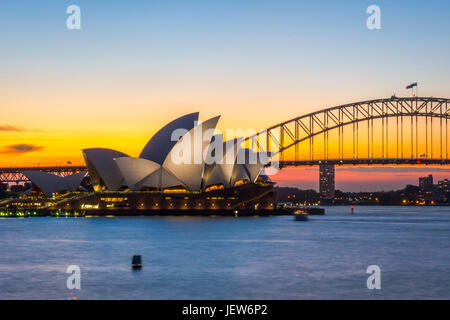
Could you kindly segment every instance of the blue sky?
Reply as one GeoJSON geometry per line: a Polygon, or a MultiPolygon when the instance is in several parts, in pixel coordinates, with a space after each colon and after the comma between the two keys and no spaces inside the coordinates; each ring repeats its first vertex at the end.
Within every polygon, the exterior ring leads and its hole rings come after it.
{"type": "Polygon", "coordinates": [[[340,101],[352,95],[377,96],[403,90],[406,83],[413,80],[419,81],[425,94],[440,95],[448,92],[450,44],[450,3],[446,1],[329,1],[263,1],[185,1],[22,1],[3,1],[0,5],[0,30],[3,42],[1,67],[9,77],[16,73],[36,70],[52,74],[71,72],[74,77],[93,68],[100,73],[112,68],[131,77],[148,77],[148,73],[160,78],[169,75],[175,80],[195,78],[218,81],[236,74],[251,87],[279,86],[281,90],[291,90],[297,87],[336,90],[340,101]],[[65,27],[66,7],[71,4],[80,5],[82,12],[82,31],[70,32],[65,27]],[[382,11],[382,30],[370,31],[365,27],[366,8],[371,4],[378,4],[382,11]],[[360,88],[359,94],[352,93],[360,88]]]}

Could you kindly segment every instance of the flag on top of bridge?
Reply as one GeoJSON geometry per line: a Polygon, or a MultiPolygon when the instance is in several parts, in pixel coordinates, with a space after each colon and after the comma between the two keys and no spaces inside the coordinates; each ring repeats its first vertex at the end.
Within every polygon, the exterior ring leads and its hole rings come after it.
{"type": "Polygon", "coordinates": [[[417,82],[415,82],[411,84],[406,87],[406,89],[412,89],[413,87],[417,87],[418,83],[417,85],[417,82]]]}

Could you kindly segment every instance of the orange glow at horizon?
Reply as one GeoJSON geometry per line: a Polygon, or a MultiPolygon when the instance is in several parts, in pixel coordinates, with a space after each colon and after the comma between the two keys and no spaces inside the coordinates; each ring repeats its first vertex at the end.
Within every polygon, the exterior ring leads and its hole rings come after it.
{"type": "MultiPolygon", "coordinates": [[[[414,166],[410,167],[402,166],[393,167],[381,166],[336,166],[335,180],[337,190],[356,192],[359,191],[386,191],[402,189],[408,184],[418,185],[418,178],[432,174],[434,178],[434,184],[439,180],[450,179],[450,166],[414,166]]],[[[296,187],[302,189],[313,189],[318,190],[319,172],[318,167],[288,167],[283,169],[276,174],[269,177],[280,186],[287,186],[296,187]]]]}

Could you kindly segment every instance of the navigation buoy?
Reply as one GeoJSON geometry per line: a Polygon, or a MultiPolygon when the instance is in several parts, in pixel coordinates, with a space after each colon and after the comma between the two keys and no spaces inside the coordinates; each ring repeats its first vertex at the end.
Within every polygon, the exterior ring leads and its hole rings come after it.
{"type": "Polygon", "coordinates": [[[142,260],[141,255],[136,254],[136,255],[133,256],[132,261],[132,268],[134,269],[138,269],[142,267],[142,260]]]}

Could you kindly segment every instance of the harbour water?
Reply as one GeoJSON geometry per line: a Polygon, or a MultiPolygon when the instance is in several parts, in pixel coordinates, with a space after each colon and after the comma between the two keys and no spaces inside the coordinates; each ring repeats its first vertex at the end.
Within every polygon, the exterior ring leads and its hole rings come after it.
{"type": "Polygon", "coordinates": [[[328,207],[325,216],[311,216],[309,222],[297,222],[290,216],[256,218],[188,217],[60,218],[49,217],[0,219],[0,299],[128,299],[450,299],[450,207],[356,207],[352,217],[349,207],[328,207]],[[78,265],[81,270],[81,290],[70,290],[65,286],[68,275],[65,271],[69,265],[78,265]],[[378,265],[381,269],[381,290],[368,290],[366,283],[368,276],[365,271],[369,265],[378,265]],[[131,269],[131,257],[137,253],[142,255],[143,268],[138,270],[131,269]]]}

